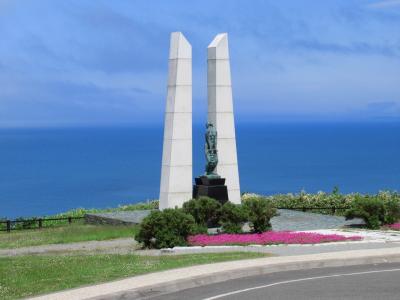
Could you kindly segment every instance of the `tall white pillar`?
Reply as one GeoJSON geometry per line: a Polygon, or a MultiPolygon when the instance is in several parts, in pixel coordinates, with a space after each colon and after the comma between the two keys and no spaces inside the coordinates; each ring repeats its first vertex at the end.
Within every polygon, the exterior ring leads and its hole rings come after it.
{"type": "Polygon", "coordinates": [[[178,32],[171,33],[169,60],[168,87],[165,116],[164,133],[162,164],[159,205],[160,209],[171,208],[176,206],[181,207],[184,202],[192,199],[192,50],[191,46],[182,33],[178,32]]]}
{"type": "Polygon", "coordinates": [[[214,124],[216,128],[218,136],[217,141],[217,145],[219,162],[217,168],[217,173],[224,178],[226,178],[226,183],[228,190],[228,196],[230,201],[237,204],[241,203],[239,177],[237,157],[236,143],[234,119],[232,93],[230,67],[228,41],[228,37],[226,33],[222,33],[217,35],[208,47],[208,121],[214,124]]]}

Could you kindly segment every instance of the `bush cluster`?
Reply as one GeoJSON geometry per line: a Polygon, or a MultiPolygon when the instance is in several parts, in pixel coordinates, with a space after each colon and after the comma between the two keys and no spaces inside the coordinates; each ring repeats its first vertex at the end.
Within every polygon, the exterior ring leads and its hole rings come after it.
{"type": "Polygon", "coordinates": [[[400,219],[400,195],[391,193],[383,193],[383,192],[376,195],[370,196],[363,196],[357,195],[354,200],[351,204],[351,208],[345,211],[346,220],[347,219],[359,218],[363,219],[366,224],[367,228],[372,229],[379,229],[383,225],[392,224],[400,219]]]}
{"type": "MultiPolygon", "coordinates": [[[[343,216],[347,215],[346,209],[352,207],[356,200],[357,199],[362,199],[375,198],[385,203],[386,209],[393,211],[392,216],[396,215],[397,204],[399,201],[400,194],[388,191],[382,191],[374,195],[356,193],[344,194],[340,193],[338,188],[335,187],[331,193],[322,192],[314,193],[306,193],[305,191],[295,194],[291,193],[285,194],[279,194],[268,196],[262,196],[254,194],[245,194],[241,197],[244,202],[247,198],[262,197],[272,202],[275,207],[280,208],[305,208],[309,212],[314,212],[318,213],[339,215],[343,216]],[[311,210],[310,208],[316,208],[311,210]],[[331,209],[325,209],[327,208],[333,208],[331,209]]],[[[389,224],[394,221],[389,218],[384,221],[389,224]]]]}
{"type": "Polygon", "coordinates": [[[152,211],[141,223],[139,232],[135,239],[139,242],[143,243],[144,246],[151,248],[170,248],[176,246],[181,246],[186,245],[186,238],[196,231],[196,224],[193,216],[185,213],[180,209],[166,209],[162,211],[152,211]]]}
{"type": "MultiPolygon", "coordinates": [[[[307,209],[316,208],[312,210],[308,210],[306,211],[327,214],[344,215],[344,210],[340,208],[349,207],[354,200],[357,194],[341,194],[336,186],[331,193],[322,192],[322,191],[313,194],[302,191],[299,193],[278,194],[269,196],[265,196],[265,198],[271,201],[275,207],[280,208],[303,208],[307,209]],[[337,208],[339,209],[326,209],[327,207],[332,208],[337,208]]],[[[244,194],[241,199],[244,200],[249,197],[254,197],[254,194],[244,194]]]]}
{"type": "MultiPolygon", "coordinates": [[[[342,215],[348,219],[357,218],[362,218],[366,224],[367,228],[376,229],[383,225],[392,224],[400,220],[400,194],[395,192],[386,191],[382,191],[374,195],[370,195],[357,193],[349,194],[341,194],[336,187],[332,193],[319,192],[315,194],[310,194],[303,191],[297,194],[281,194],[263,197],[270,201],[274,207],[289,208],[317,208],[315,209],[306,211],[328,214],[342,215]],[[328,207],[333,209],[324,209],[328,207]]],[[[255,194],[243,194],[242,199],[244,203],[248,198],[261,197],[255,194]]]]}
{"type": "Polygon", "coordinates": [[[250,223],[253,232],[261,233],[271,229],[270,219],[277,214],[277,210],[270,201],[262,197],[254,197],[244,200],[243,203],[244,211],[246,212],[248,220],[250,223]]]}
{"type": "Polygon", "coordinates": [[[220,203],[214,199],[207,197],[201,197],[198,199],[193,199],[184,203],[183,206],[183,211],[188,214],[192,215],[197,225],[207,228],[209,226],[215,225],[218,221],[218,214],[221,207],[220,203]]]}
{"type": "Polygon", "coordinates": [[[147,217],[143,221],[140,227],[139,233],[136,237],[137,241],[141,242],[145,246],[151,248],[160,248],[186,245],[188,236],[200,233],[206,233],[208,227],[220,226],[225,233],[240,233],[245,222],[249,222],[253,232],[262,232],[271,229],[270,219],[276,214],[276,210],[270,201],[262,197],[255,197],[247,199],[242,205],[238,205],[228,202],[222,205],[214,199],[206,197],[200,197],[199,199],[195,199],[185,202],[182,209],[166,209],[162,211],[154,211],[147,217]]]}
{"type": "Polygon", "coordinates": [[[167,210],[154,212],[143,221],[138,238],[146,247],[172,247],[180,245],[186,245],[188,236],[200,233],[206,233],[208,227],[220,226],[225,233],[241,233],[245,222],[249,223],[252,232],[260,233],[271,229],[270,219],[276,215],[278,207],[293,208],[315,208],[313,212],[344,215],[347,219],[356,218],[363,218],[368,228],[375,229],[387,224],[392,224],[400,219],[400,194],[393,192],[380,192],[375,195],[365,195],[357,193],[351,194],[341,194],[336,187],[331,193],[320,192],[316,194],[309,194],[303,191],[298,194],[283,194],[271,196],[262,196],[254,194],[243,194],[242,199],[242,204],[238,205],[228,202],[222,205],[216,200],[205,197],[190,200],[184,204],[182,209],[167,210]],[[334,208],[347,208],[345,209],[323,209],[327,207],[334,208]]]}
{"type": "Polygon", "coordinates": [[[219,218],[219,224],[222,228],[225,233],[238,233],[242,232],[242,228],[244,223],[248,220],[248,215],[241,205],[236,205],[230,202],[227,202],[220,208],[218,216],[219,218]]]}

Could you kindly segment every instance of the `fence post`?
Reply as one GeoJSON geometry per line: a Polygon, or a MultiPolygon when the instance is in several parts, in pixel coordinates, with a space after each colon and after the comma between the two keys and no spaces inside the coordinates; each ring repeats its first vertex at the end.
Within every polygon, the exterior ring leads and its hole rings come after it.
{"type": "Polygon", "coordinates": [[[72,222],[72,217],[68,217],[68,223],[71,224],[72,222]]]}
{"type": "Polygon", "coordinates": [[[38,221],[39,225],[39,229],[43,228],[42,227],[42,220],[41,217],[38,221]]]}
{"type": "Polygon", "coordinates": [[[6,221],[7,232],[11,232],[11,221],[9,220],[6,221]]]}

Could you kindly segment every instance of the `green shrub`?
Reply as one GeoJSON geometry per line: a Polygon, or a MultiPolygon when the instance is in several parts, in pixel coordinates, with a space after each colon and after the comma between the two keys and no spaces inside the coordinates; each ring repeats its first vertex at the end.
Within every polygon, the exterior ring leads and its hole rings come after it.
{"type": "Polygon", "coordinates": [[[17,219],[15,220],[20,222],[14,222],[14,229],[29,229],[38,228],[38,218],[36,217],[31,218],[27,219],[23,218],[23,217],[15,218],[17,219]]]}
{"type": "Polygon", "coordinates": [[[6,223],[4,223],[8,220],[5,218],[0,218],[0,231],[6,230],[6,223]]]}
{"type": "Polygon", "coordinates": [[[385,192],[379,192],[378,197],[383,201],[385,209],[385,213],[384,224],[391,224],[396,223],[399,219],[400,221],[400,198],[399,194],[395,193],[385,192]]]}
{"type": "Polygon", "coordinates": [[[133,204],[121,205],[117,207],[100,209],[94,208],[88,208],[90,209],[82,208],[78,208],[61,213],[54,215],[48,217],[58,218],[65,217],[82,217],[88,213],[95,213],[114,212],[125,211],[148,210],[153,210],[158,209],[159,204],[159,200],[149,200],[146,202],[141,202],[133,204]]]}
{"type": "Polygon", "coordinates": [[[206,226],[195,224],[195,225],[191,234],[191,235],[202,234],[207,234],[208,232],[208,227],[206,226]]]}
{"type": "Polygon", "coordinates": [[[387,224],[392,224],[397,222],[400,218],[400,202],[393,199],[391,199],[391,200],[385,203],[385,216],[384,223],[387,224]]]}
{"type": "Polygon", "coordinates": [[[366,224],[367,228],[372,229],[379,229],[380,225],[384,223],[385,217],[385,209],[384,204],[382,200],[375,196],[357,196],[352,204],[351,208],[345,211],[346,220],[347,219],[359,218],[363,219],[366,224]]]}
{"type": "Polygon", "coordinates": [[[236,205],[230,202],[226,202],[220,209],[218,213],[219,224],[221,225],[224,232],[227,233],[238,233],[242,232],[242,227],[245,221],[246,222],[248,217],[246,212],[244,208],[240,205],[236,205]]]}
{"type": "Polygon", "coordinates": [[[139,233],[135,238],[137,241],[143,243],[145,247],[161,249],[162,248],[171,248],[177,246],[182,246],[186,245],[186,240],[189,235],[196,233],[200,229],[196,226],[194,218],[191,215],[187,214],[180,209],[166,209],[162,211],[153,211],[144,219],[140,225],[139,233]]]}
{"type": "Polygon", "coordinates": [[[277,215],[277,210],[272,203],[272,202],[264,197],[251,197],[243,201],[243,207],[245,210],[253,232],[260,233],[271,229],[270,219],[276,215],[277,215]]]}
{"type": "MultiPolygon", "coordinates": [[[[264,197],[273,203],[275,207],[279,207],[291,209],[292,208],[305,208],[308,212],[312,212],[326,214],[344,215],[344,210],[338,209],[325,209],[328,208],[348,207],[354,199],[355,194],[347,194],[345,195],[340,193],[338,188],[336,186],[332,192],[333,193],[326,193],[321,191],[317,193],[313,194],[307,193],[305,191],[295,194],[291,193],[285,194],[278,194],[264,197]],[[309,208],[315,208],[313,209],[307,209],[309,208]]],[[[242,198],[244,200],[249,197],[259,196],[260,195],[249,194],[247,195],[243,195],[242,198]]]]}
{"type": "Polygon", "coordinates": [[[192,199],[188,201],[183,204],[183,211],[191,215],[192,215],[198,225],[205,227],[208,225],[213,225],[217,224],[218,218],[218,211],[222,205],[216,200],[208,197],[200,197],[197,199],[192,199]]]}

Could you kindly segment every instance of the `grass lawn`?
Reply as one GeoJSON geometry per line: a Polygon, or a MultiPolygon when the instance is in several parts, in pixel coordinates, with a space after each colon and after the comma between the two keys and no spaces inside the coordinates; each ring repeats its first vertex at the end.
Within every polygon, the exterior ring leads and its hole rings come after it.
{"type": "Polygon", "coordinates": [[[265,254],[236,252],[237,253],[194,254],[171,256],[141,256],[129,254],[130,255],[86,255],[80,256],[76,255],[72,256],[27,256],[0,258],[0,299],[14,299],[36,295],[85,285],[98,283],[135,275],[200,264],[219,262],[233,260],[265,257],[265,254]]]}
{"type": "Polygon", "coordinates": [[[72,224],[63,226],[45,228],[41,229],[14,231],[10,233],[4,232],[0,232],[0,249],[9,248],[13,248],[49,244],[58,244],[84,241],[99,240],[106,240],[118,238],[132,237],[138,232],[138,226],[118,226],[96,225],[72,224]]]}

